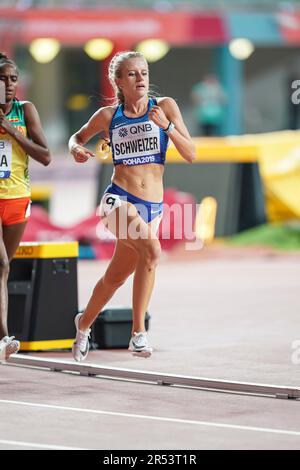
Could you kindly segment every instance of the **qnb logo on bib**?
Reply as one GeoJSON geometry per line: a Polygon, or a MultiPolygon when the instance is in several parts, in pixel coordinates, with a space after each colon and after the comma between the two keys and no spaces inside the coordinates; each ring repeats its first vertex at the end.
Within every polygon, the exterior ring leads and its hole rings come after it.
{"type": "Polygon", "coordinates": [[[153,156],[160,153],[160,138],[159,127],[152,122],[148,121],[143,123],[125,125],[112,131],[113,135],[112,141],[115,160],[121,160],[129,158],[153,156]]]}
{"type": "Polygon", "coordinates": [[[126,128],[122,127],[120,130],[119,128],[118,135],[123,138],[127,136],[128,134],[128,130],[126,128]]]}
{"type": "Polygon", "coordinates": [[[11,173],[12,151],[12,145],[10,141],[0,141],[0,178],[2,179],[9,178],[11,173]]]}

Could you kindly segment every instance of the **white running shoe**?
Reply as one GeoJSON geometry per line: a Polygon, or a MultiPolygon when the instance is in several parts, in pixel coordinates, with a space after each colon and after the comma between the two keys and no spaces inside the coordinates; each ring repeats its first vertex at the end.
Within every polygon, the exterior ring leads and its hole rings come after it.
{"type": "Polygon", "coordinates": [[[83,313],[78,313],[80,314],[77,314],[74,320],[76,328],[76,336],[75,341],[73,344],[72,351],[75,361],[79,362],[83,361],[87,357],[89,350],[89,337],[91,330],[91,329],[84,331],[79,330],[79,321],[83,313]]]}
{"type": "Polygon", "coordinates": [[[14,354],[18,352],[20,348],[20,342],[16,340],[14,336],[10,337],[9,336],[5,336],[0,342],[0,360],[6,360],[11,356],[9,355],[14,354]]]}
{"type": "Polygon", "coordinates": [[[142,357],[146,358],[150,357],[153,351],[152,347],[149,344],[147,334],[146,332],[141,332],[137,333],[134,333],[130,340],[129,346],[128,350],[132,352],[134,356],[138,357],[142,357]]]}

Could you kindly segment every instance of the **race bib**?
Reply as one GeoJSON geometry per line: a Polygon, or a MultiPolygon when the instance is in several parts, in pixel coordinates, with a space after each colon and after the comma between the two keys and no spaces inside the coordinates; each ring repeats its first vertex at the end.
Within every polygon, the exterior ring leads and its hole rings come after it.
{"type": "Polygon", "coordinates": [[[0,179],[2,179],[9,178],[11,173],[12,155],[12,145],[11,141],[4,140],[0,140],[0,179]]]}
{"type": "Polygon", "coordinates": [[[136,157],[145,158],[150,160],[140,163],[149,163],[151,162],[151,156],[155,162],[154,156],[160,153],[160,132],[159,127],[152,122],[148,121],[142,123],[132,124],[126,124],[112,130],[113,136],[112,142],[114,153],[114,159],[117,161],[129,159],[136,157]]]}

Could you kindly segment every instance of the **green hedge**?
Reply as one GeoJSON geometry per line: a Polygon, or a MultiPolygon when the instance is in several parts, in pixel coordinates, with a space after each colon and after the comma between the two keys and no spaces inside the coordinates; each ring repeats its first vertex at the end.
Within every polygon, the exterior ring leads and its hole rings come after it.
{"type": "Polygon", "coordinates": [[[235,246],[268,246],[280,250],[300,250],[300,221],[295,223],[285,224],[265,224],[239,233],[225,240],[227,244],[235,246]]]}

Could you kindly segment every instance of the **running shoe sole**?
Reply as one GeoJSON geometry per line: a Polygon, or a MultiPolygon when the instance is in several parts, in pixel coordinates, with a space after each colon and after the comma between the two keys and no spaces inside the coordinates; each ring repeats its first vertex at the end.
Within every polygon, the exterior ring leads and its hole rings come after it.
{"type": "Polygon", "coordinates": [[[142,357],[147,358],[151,356],[152,354],[152,348],[151,350],[147,349],[141,349],[140,351],[138,350],[129,348],[128,350],[132,353],[133,356],[138,357],[142,357]]]}

